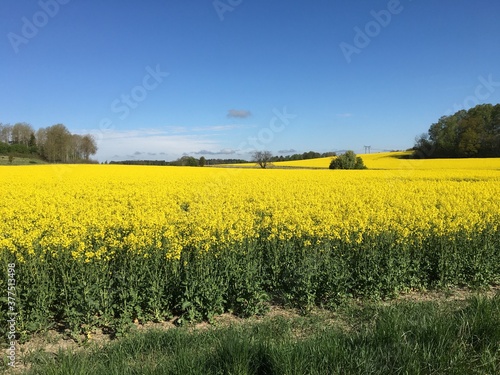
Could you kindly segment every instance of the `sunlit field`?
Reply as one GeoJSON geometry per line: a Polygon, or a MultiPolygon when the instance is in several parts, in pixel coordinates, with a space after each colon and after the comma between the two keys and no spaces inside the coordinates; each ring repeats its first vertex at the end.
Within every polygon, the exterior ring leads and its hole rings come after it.
{"type": "Polygon", "coordinates": [[[48,253],[55,257],[63,251],[82,261],[112,257],[115,251],[123,250],[144,254],[161,249],[167,257],[178,258],[182,250],[189,246],[215,252],[222,247],[258,238],[266,240],[298,240],[306,246],[327,240],[362,241],[363,236],[391,231],[398,234],[400,240],[423,238],[430,233],[441,235],[452,235],[457,232],[474,233],[488,228],[496,230],[500,219],[500,171],[480,169],[474,170],[349,171],[281,170],[236,170],[205,168],[118,166],[102,165],[54,166],[48,165],[4,169],[0,182],[3,194],[0,209],[2,219],[0,245],[23,261],[25,257],[48,253]]]}
{"type": "MultiPolygon", "coordinates": [[[[366,166],[370,169],[399,170],[432,170],[455,169],[480,170],[500,170],[500,158],[440,159],[415,159],[409,158],[412,152],[384,152],[382,153],[358,154],[363,160],[366,166]]],[[[327,169],[333,157],[323,158],[277,162],[271,164],[276,167],[316,168],[322,168],[327,169]]],[[[236,164],[232,166],[245,167],[256,167],[256,163],[246,163],[242,164],[236,164]]]]}
{"type": "MultiPolygon", "coordinates": [[[[58,321],[76,332],[87,331],[99,325],[119,329],[134,320],[161,320],[176,315],[185,320],[211,319],[213,315],[228,311],[247,316],[261,312],[269,302],[308,308],[312,306],[334,306],[346,298],[361,296],[376,298],[393,295],[406,290],[451,285],[489,285],[500,282],[500,199],[500,159],[462,160],[407,160],[384,154],[363,155],[369,170],[353,171],[301,169],[269,169],[158,167],[102,165],[51,165],[2,167],[0,171],[0,252],[2,263],[15,263],[18,288],[19,327],[26,333],[50,327],[58,321]]],[[[5,290],[8,277],[5,272],[1,280],[5,290]]],[[[322,159],[301,162],[320,165],[322,159]]]]}

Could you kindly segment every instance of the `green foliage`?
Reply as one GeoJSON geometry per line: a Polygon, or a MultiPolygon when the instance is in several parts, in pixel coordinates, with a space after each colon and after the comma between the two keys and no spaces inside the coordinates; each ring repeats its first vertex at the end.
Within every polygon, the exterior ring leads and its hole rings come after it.
{"type": "MultiPolygon", "coordinates": [[[[378,299],[390,298],[408,290],[468,286],[477,288],[500,284],[500,231],[495,227],[474,234],[457,234],[452,237],[430,235],[423,240],[417,236],[404,243],[397,241],[397,234],[390,232],[359,238],[355,235],[350,241],[320,241],[312,237],[308,246],[296,239],[284,240],[269,240],[263,232],[260,238],[227,247],[221,246],[209,250],[193,248],[184,248],[179,259],[166,259],[169,248],[152,248],[145,254],[123,251],[117,252],[108,260],[91,259],[87,262],[74,260],[70,252],[56,251],[57,258],[37,247],[34,255],[25,250],[19,250],[25,261],[19,261],[9,252],[0,252],[0,264],[16,263],[18,323],[18,331],[23,337],[56,326],[63,327],[73,337],[89,333],[99,327],[119,335],[126,333],[134,321],[161,321],[177,316],[177,323],[206,320],[224,312],[232,312],[240,316],[249,316],[265,312],[270,303],[293,307],[306,312],[317,306],[335,308],[351,298],[378,299]]],[[[7,285],[7,271],[0,274],[0,285],[7,285]]],[[[7,311],[6,300],[0,300],[0,311],[7,311]]],[[[6,325],[1,325],[0,337],[6,338],[6,325]]]]}
{"type": "Polygon", "coordinates": [[[23,157],[29,156],[33,154],[36,154],[37,150],[36,146],[29,146],[21,144],[9,144],[0,142],[0,154],[7,155],[9,155],[23,157]]]}
{"type": "Polygon", "coordinates": [[[8,164],[17,165],[42,164],[46,164],[46,162],[41,159],[36,155],[26,155],[12,154],[8,156],[2,155],[4,156],[0,155],[0,165],[6,165],[8,164]],[[9,156],[12,156],[12,163],[9,159],[9,156]]]}
{"type": "Polygon", "coordinates": [[[494,106],[490,104],[484,104],[472,108],[467,111],[461,110],[452,115],[441,117],[438,122],[431,125],[427,134],[424,134],[417,139],[414,149],[414,157],[422,158],[439,157],[496,157],[500,156],[500,103],[494,106]]]}
{"type": "Polygon", "coordinates": [[[35,133],[31,125],[26,123],[17,123],[13,126],[0,123],[0,155],[12,154],[19,157],[34,156],[50,162],[90,162],[90,156],[96,154],[97,150],[97,145],[93,136],[88,134],[84,135],[71,134],[63,124],[54,125],[47,128],[41,128],[35,133]]]}
{"type": "Polygon", "coordinates": [[[353,151],[349,150],[343,154],[336,157],[331,161],[329,168],[332,169],[367,169],[361,157],[357,157],[353,151]]]}
{"type": "Polygon", "coordinates": [[[185,166],[198,166],[198,161],[196,158],[189,156],[184,156],[179,159],[179,161],[180,165],[185,166]]]}
{"type": "Polygon", "coordinates": [[[229,249],[220,255],[223,260],[228,285],[226,301],[227,301],[226,308],[238,316],[247,317],[264,313],[268,308],[269,295],[266,289],[266,280],[262,278],[264,271],[263,256],[262,249],[253,244],[244,245],[251,250],[242,254],[229,249]]]}
{"type": "Polygon", "coordinates": [[[298,154],[274,156],[271,159],[272,162],[290,161],[297,160],[304,160],[318,158],[331,157],[336,156],[336,152],[327,152],[321,153],[313,151],[309,151],[301,154],[298,154]]]}
{"type": "Polygon", "coordinates": [[[221,262],[215,262],[213,255],[202,252],[194,248],[187,248],[181,255],[180,263],[179,282],[180,288],[178,296],[178,303],[176,306],[176,310],[181,316],[177,323],[181,324],[188,321],[212,320],[213,316],[224,312],[226,290],[228,286],[223,271],[223,266],[221,262]]]}
{"type": "Polygon", "coordinates": [[[198,166],[199,164],[199,160],[191,156],[186,155],[176,160],[171,162],[161,161],[153,161],[155,162],[141,160],[143,161],[132,161],[118,162],[114,162],[117,164],[122,164],[145,165],[161,165],[184,166],[198,166]]]}

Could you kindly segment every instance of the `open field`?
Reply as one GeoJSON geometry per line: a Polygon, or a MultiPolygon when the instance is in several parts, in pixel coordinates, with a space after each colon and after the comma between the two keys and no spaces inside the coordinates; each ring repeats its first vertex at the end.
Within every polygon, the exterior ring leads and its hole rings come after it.
{"type": "MultiPolygon", "coordinates": [[[[371,162],[394,166],[388,169],[357,171],[159,167],[104,165],[69,165],[7,166],[0,168],[0,262],[5,271],[0,279],[0,290],[7,294],[8,286],[14,285],[14,303],[16,336],[22,343],[35,333],[55,329],[73,338],[89,337],[98,329],[120,337],[136,323],[174,319],[177,325],[204,320],[213,321],[220,314],[227,312],[243,317],[264,313],[272,306],[286,306],[306,312],[318,307],[335,310],[351,299],[376,300],[391,298],[408,291],[465,286],[479,288],[500,284],[500,182],[499,159],[456,161],[435,160],[426,162],[426,168],[395,168],[393,163],[411,160],[377,156],[371,162]]],[[[0,320],[7,321],[10,304],[5,297],[1,300],[0,320]]],[[[7,337],[7,325],[0,325],[0,337],[7,337]]]]}
{"type": "MultiPolygon", "coordinates": [[[[500,170],[500,158],[441,159],[408,159],[412,152],[385,152],[383,153],[358,154],[363,160],[368,169],[395,170],[441,170],[452,169],[456,170],[460,169],[471,170],[500,170]]],[[[332,157],[321,158],[280,162],[274,162],[272,166],[279,168],[281,167],[310,168],[328,169],[332,157]]],[[[259,167],[254,163],[245,163],[241,164],[226,165],[240,168],[249,167],[259,167]]]]}
{"type": "Polygon", "coordinates": [[[379,153],[360,155],[366,162],[368,169],[391,169],[396,170],[400,169],[407,170],[495,170],[500,171],[500,158],[480,158],[458,159],[407,159],[406,157],[410,156],[411,152],[397,152],[393,153],[379,153]]]}

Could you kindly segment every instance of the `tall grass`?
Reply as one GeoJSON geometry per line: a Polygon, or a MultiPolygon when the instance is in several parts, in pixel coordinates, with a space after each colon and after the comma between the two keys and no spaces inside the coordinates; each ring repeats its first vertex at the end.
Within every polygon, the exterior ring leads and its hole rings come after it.
{"type": "Polygon", "coordinates": [[[55,359],[39,359],[28,374],[118,374],[122,375],[135,374],[496,374],[500,372],[500,294],[493,298],[475,297],[465,302],[402,302],[389,305],[369,304],[362,308],[350,306],[338,313],[333,323],[327,324],[324,316],[311,315],[292,318],[275,317],[265,319],[261,322],[250,322],[205,330],[193,330],[182,328],[136,334],[103,348],[75,354],[60,352],[55,359]]]}

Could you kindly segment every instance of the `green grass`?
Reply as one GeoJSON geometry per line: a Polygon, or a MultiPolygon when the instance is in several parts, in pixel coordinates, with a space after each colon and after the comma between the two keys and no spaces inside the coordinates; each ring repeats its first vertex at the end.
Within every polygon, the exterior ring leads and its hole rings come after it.
{"type": "Polygon", "coordinates": [[[35,157],[19,157],[15,156],[13,159],[12,163],[9,162],[9,157],[5,155],[0,155],[0,166],[3,165],[25,165],[42,164],[46,164],[48,163],[44,161],[39,158],[35,157]]]}
{"type": "Polygon", "coordinates": [[[37,354],[31,357],[33,364],[28,374],[94,374],[267,374],[500,374],[500,293],[491,298],[476,296],[466,301],[396,302],[388,304],[372,303],[345,306],[335,312],[323,311],[308,315],[287,317],[277,316],[206,329],[176,328],[163,331],[149,331],[145,333],[133,333],[102,348],[89,349],[73,354],[61,351],[55,356],[37,354]]]}

